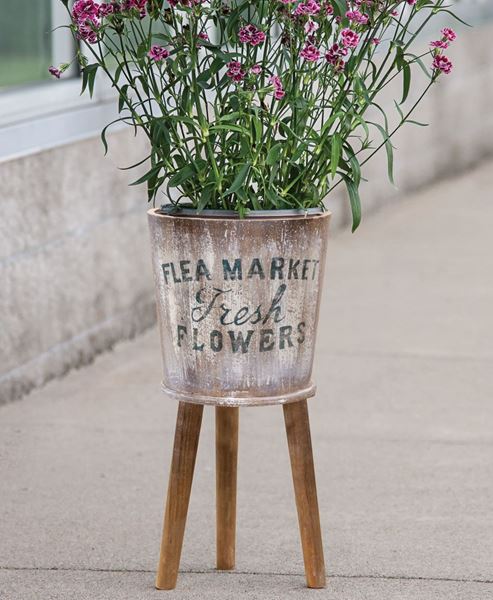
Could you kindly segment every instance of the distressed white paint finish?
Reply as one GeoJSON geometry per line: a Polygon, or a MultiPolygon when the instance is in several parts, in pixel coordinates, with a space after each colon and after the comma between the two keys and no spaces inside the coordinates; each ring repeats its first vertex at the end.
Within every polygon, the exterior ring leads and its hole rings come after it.
{"type": "Polygon", "coordinates": [[[311,377],[330,213],[311,216],[257,218],[252,219],[191,217],[163,214],[151,209],[149,219],[163,359],[164,378],[163,387],[168,394],[183,401],[230,406],[283,403],[311,396],[316,392],[311,377]],[[224,259],[232,269],[240,258],[242,277],[233,279],[223,264],[224,259]],[[232,340],[238,342],[241,335],[245,344],[234,347],[232,340]],[[248,274],[254,264],[254,273],[248,274]],[[259,264],[264,274],[261,278],[259,264]]]}

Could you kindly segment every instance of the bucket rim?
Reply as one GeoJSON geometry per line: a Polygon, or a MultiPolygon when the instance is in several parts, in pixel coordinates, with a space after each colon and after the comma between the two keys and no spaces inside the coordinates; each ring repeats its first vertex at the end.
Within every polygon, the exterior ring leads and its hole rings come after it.
{"type": "Polygon", "coordinates": [[[295,209],[263,210],[253,210],[248,212],[243,218],[237,212],[232,210],[227,210],[205,209],[199,212],[198,209],[177,207],[173,205],[164,205],[159,208],[153,208],[148,211],[148,215],[158,217],[186,218],[214,220],[236,220],[240,221],[257,220],[299,219],[323,217],[329,217],[332,213],[321,208],[295,209]]]}

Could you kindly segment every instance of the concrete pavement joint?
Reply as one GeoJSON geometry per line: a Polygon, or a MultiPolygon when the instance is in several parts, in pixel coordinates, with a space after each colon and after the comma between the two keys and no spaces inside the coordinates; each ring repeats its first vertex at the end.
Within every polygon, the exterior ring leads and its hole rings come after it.
{"type": "MultiPolygon", "coordinates": [[[[328,579],[357,579],[392,580],[417,581],[449,582],[462,583],[470,583],[493,584],[493,579],[478,579],[435,577],[396,575],[355,575],[333,574],[327,573],[328,579]]],[[[120,573],[145,573],[154,574],[156,570],[142,569],[112,569],[56,567],[22,567],[0,566],[0,571],[38,571],[47,572],[52,571],[71,572],[120,573]]],[[[246,571],[231,570],[231,571],[211,569],[203,570],[195,570],[181,570],[179,574],[192,574],[203,575],[217,573],[231,576],[238,575],[269,576],[304,577],[303,573],[246,571]]]]}

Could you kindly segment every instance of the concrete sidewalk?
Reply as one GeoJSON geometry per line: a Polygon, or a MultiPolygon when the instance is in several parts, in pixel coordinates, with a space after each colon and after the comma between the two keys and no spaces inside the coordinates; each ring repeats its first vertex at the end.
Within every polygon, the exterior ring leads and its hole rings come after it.
{"type": "Polygon", "coordinates": [[[319,393],[310,405],[329,584],[325,591],[306,591],[282,412],[279,407],[241,410],[238,516],[237,571],[230,573],[215,573],[213,410],[206,408],[182,560],[182,570],[176,592],[156,592],[153,586],[176,406],[159,393],[160,361],[156,330],[99,358],[92,366],[73,373],[14,404],[0,407],[0,599],[7,600],[287,599],[320,598],[327,600],[487,600],[493,597],[493,207],[493,167],[490,163],[467,175],[422,192],[368,219],[357,234],[342,233],[331,239],[316,371],[319,393]]]}

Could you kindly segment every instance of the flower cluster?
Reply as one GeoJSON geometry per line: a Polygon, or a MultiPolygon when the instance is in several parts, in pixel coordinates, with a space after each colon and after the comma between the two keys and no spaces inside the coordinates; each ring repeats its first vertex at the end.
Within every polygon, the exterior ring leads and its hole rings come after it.
{"type": "Polygon", "coordinates": [[[450,28],[445,28],[441,30],[442,36],[439,40],[431,41],[430,45],[434,51],[434,56],[432,66],[436,75],[441,72],[448,75],[453,69],[453,64],[448,57],[440,51],[448,48],[451,42],[455,41],[457,37],[455,31],[450,28]]]}
{"type": "Polygon", "coordinates": [[[238,35],[239,41],[243,44],[248,44],[252,46],[257,46],[261,44],[265,41],[266,37],[265,33],[257,28],[256,26],[250,24],[243,27],[239,30],[238,35]]]}
{"type": "Polygon", "coordinates": [[[148,0],[113,0],[107,3],[99,3],[92,0],[76,0],[71,13],[73,23],[76,29],[77,38],[91,44],[95,44],[98,40],[98,31],[102,24],[102,20],[112,15],[123,13],[128,13],[134,11],[138,14],[139,18],[143,18],[147,15],[146,8],[148,0]]]}
{"type": "MultiPolygon", "coordinates": [[[[104,71],[119,96],[120,119],[142,130],[151,143],[149,171],[137,181],[147,183],[150,200],[161,190],[177,190],[177,196],[200,208],[235,209],[243,213],[249,209],[302,208],[321,205],[325,196],[342,181],[348,188],[355,227],[360,214],[358,188],[362,179],[361,168],[380,147],[387,151],[390,177],[393,160],[391,139],[397,129],[411,121],[410,116],[417,106],[408,99],[414,96],[420,99],[439,77],[452,71],[452,61],[443,53],[457,37],[453,29],[443,28],[439,39],[433,40],[425,53],[414,53],[413,44],[422,23],[450,10],[446,0],[268,0],[247,3],[243,0],[73,0],[61,0],[70,12],[73,35],[87,46],[88,52],[77,54],[83,70],[83,87],[92,92],[98,71],[104,71]],[[395,77],[402,80],[395,118],[389,120],[379,104],[379,94],[395,77]],[[410,94],[418,80],[410,75],[424,64],[423,56],[428,55],[430,78],[424,90],[410,94]],[[398,122],[394,131],[388,128],[392,121],[398,122]]],[[[69,65],[50,66],[50,74],[59,79],[69,65]]]]}

